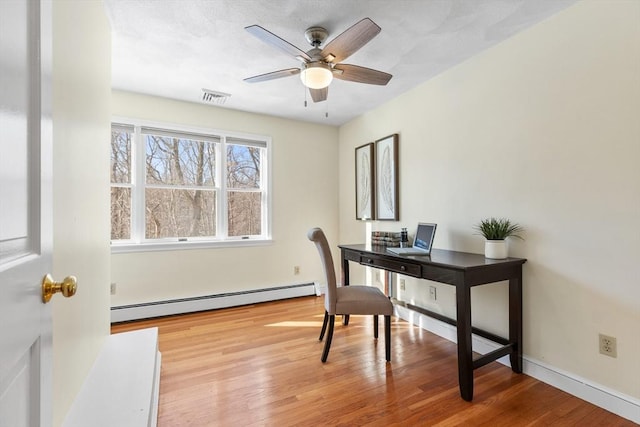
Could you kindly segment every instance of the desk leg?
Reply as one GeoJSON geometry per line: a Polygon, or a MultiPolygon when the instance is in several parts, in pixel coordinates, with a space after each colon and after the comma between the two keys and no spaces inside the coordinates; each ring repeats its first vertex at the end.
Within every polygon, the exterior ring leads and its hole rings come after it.
{"type": "Polygon", "coordinates": [[[459,386],[461,397],[467,401],[471,401],[473,397],[473,365],[472,342],[471,303],[470,287],[466,286],[458,286],[456,290],[457,318],[457,337],[459,386]]]}
{"type": "Polygon", "coordinates": [[[342,266],[341,264],[342,280],[342,285],[344,286],[348,286],[349,284],[349,260],[345,258],[345,251],[341,249],[342,266]]]}
{"type": "MultiPolygon", "coordinates": [[[[349,260],[345,256],[345,251],[341,249],[342,267],[342,286],[349,286],[350,281],[349,276],[349,260]]],[[[349,315],[343,315],[342,318],[343,325],[349,325],[349,315]]]]}
{"type": "Polygon", "coordinates": [[[393,273],[389,271],[385,271],[384,274],[385,281],[384,284],[384,292],[387,297],[392,298],[395,296],[394,287],[394,282],[393,273]]]}
{"type": "Polygon", "coordinates": [[[521,374],[523,365],[522,360],[522,337],[523,333],[522,318],[522,272],[520,269],[518,276],[509,280],[509,342],[515,344],[514,350],[510,355],[510,363],[513,371],[521,374]]]}

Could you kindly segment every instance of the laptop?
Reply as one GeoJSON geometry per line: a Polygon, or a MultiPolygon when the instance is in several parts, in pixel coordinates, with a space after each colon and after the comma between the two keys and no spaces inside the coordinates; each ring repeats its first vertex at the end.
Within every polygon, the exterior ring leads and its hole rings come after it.
{"type": "Polygon", "coordinates": [[[387,251],[400,255],[430,255],[432,245],[435,235],[437,224],[431,223],[419,223],[417,228],[412,247],[401,248],[399,247],[388,247],[387,251]]]}

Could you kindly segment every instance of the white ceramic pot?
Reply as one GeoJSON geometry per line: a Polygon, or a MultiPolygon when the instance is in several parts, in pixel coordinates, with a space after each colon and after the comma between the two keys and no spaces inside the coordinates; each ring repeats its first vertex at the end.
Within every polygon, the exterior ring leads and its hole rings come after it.
{"type": "Polygon", "coordinates": [[[485,240],[485,257],[492,259],[504,259],[508,257],[507,245],[505,240],[485,240]]]}

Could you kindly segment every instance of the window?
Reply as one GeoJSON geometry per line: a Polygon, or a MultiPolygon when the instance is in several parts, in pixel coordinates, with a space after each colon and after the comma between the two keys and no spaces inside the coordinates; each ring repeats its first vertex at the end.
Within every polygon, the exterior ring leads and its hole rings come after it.
{"type": "Polygon", "coordinates": [[[217,131],[188,130],[140,123],[126,123],[112,123],[111,150],[111,238],[113,247],[129,247],[169,249],[236,242],[254,242],[269,239],[268,170],[268,138],[240,136],[217,131]]]}
{"type": "Polygon", "coordinates": [[[133,126],[119,125],[112,125],[111,142],[111,240],[129,240],[131,237],[131,200],[132,178],[132,138],[134,129],[133,126]]]}

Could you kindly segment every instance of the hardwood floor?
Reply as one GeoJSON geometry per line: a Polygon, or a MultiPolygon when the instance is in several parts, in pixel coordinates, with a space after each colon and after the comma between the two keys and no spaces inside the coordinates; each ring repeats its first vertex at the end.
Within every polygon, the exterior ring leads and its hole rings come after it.
{"type": "Polygon", "coordinates": [[[475,371],[475,392],[473,402],[466,402],[459,397],[455,344],[396,318],[392,320],[392,362],[385,363],[384,339],[374,340],[371,317],[351,316],[349,327],[337,322],[330,354],[326,365],[320,362],[323,343],[318,341],[324,309],[322,297],[303,297],[289,300],[112,325],[113,333],[155,326],[159,327],[159,343],[162,359],[158,427],[196,426],[433,426],[631,426],[635,424],[523,374],[515,374],[508,368],[495,362],[475,371]]]}

